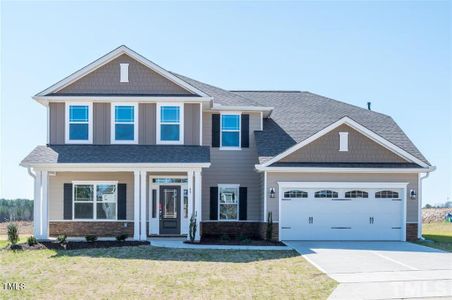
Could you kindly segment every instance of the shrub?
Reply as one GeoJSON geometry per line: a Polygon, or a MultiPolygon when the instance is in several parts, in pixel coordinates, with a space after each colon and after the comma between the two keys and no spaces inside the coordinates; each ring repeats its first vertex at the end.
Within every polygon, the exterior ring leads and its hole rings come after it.
{"type": "Polygon", "coordinates": [[[190,220],[189,229],[189,237],[191,242],[195,242],[194,241],[196,234],[197,229],[196,218],[196,212],[191,216],[190,220]]]}
{"type": "Polygon", "coordinates": [[[241,245],[242,244],[247,245],[251,243],[251,239],[245,238],[246,239],[240,240],[241,245]]]}
{"type": "Polygon", "coordinates": [[[227,234],[223,234],[220,236],[220,240],[226,241],[230,240],[230,236],[227,234]]]}
{"type": "Polygon", "coordinates": [[[9,225],[8,223],[7,229],[8,241],[13,245],[17,244],[17,243],[19,240],[18,227],[16,223],[10,223],[9,225]]]}
{"type": "Polygon", "coordinates": [[[36,245],[37,243],[37,241],[35,237],[33,236],[31,236],[27,238],[27,244],[30,246],[36,245]]]}
{"type": "Polygon", "coordinates": [[[60,244],[65,244],[67,239],[67,236],[63,234],[62,235],[58,235],[57,239],[60,244]]]}
{"type": "Polygon", "coordinates": [[[97,240],[97,236],[93,235],[89,235],[85,236],[86,241],[91,243],[96,241],[97,240]]]}
{"type": "Polygon", "coordinates": [[[272,216],[272,212],[268,212],[267,226],[266,233],[266,239],[269,241],[271,241],[273,236],[273,225],[272,216]]]}
{"type": "Polygon", "coordinates": [[[242,234],[240,234],[238,238],[239,240],[240,241],[249,240],[248,237],[242,234]]]}
{"type": "Polygon", "coordinates": [[[129,237],[128,234],[122,234],[117,236],[116,235],[116,240],[119,241],[124,241],[129,237]]]}

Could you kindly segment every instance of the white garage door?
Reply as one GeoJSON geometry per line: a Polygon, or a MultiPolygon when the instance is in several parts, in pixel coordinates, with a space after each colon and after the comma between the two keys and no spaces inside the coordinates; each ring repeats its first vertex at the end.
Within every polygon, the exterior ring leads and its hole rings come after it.
{"type": "Polygon", "coordinates": [[[280,207],[281,211],[280,220],[280,240],[402,240],[403,217],[402,213],[403,201],[403,189],[397,188],[340,188],[322,187],[318,188],[284,187],[281,191],[280,207]]]}

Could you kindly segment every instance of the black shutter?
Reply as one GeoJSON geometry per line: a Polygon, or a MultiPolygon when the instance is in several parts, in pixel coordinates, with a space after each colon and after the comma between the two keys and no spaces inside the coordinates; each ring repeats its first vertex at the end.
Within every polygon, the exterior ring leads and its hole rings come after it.
{"type": "Polygon", "coordinates": [[[245,148],[249,148],[249,115],[247,114],[242,114],[241,117],[241,147],[245,148]]]}
{"type": "Polygon", "coordinates": [[[152,218],[156,218],[157,208],[157,191],[158,190],[154,189],[152,191],[152,218]]]}
{"type": "Polygon", "coordinates": [[[126,216],[127,196],[127,185],[123,183],[119,183],[118,186],[117,196],[118,214],[118,220],[126,220],[126,216]]]}
{"type": "Polygon", "coordinates": [[[240,187],[239,192],[239,220],[247,220],[247,187],[240,187]]]}
{"type": "Polygon", "coordinates": [[[220,114],[212,114],[212,147],[220,147],[220,114]]]}
{"type": "Polygon", "coordinates": [[[72,186],[73,187],[72,183],[64,183],[64,216],[63,216],[65,220],[71,220],[72,218],[72,208],[73,190],[72,186]]]}
{"type": "Polygon", "coordinates": [[[210,220],[218,220],[218,187],[210,187],[210,220]]]}

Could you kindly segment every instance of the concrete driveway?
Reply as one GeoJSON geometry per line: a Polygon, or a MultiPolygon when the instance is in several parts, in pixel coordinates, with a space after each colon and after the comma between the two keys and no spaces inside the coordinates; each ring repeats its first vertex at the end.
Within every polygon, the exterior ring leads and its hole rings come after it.
{"type": "Polygon", "coordinates": [[[452,253],[448,253],[415,244],[402,242],[318,242],[296,241],[283,241],[289,246],[296,250],[321,271],[340,283],[329,299],[382,299],[431,298],[452,298],[452,253]]]}

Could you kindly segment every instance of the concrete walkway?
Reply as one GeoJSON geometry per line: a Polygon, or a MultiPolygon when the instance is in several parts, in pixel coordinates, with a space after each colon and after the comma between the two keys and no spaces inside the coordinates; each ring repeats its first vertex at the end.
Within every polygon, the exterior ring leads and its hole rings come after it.
{"type": "Polygon", "coordinates": [[[439,250],[410,243],[398,242],[315,242],[289,241],[286,244],[296,250],[321,271],[340,283],[329,299],[378,299],[443,298],[452,299],[452,253],[443,252],[439,250]]]}
{"type": "Polygon", "coordinates": [[[167,239],[158,238],[154,239],[149,239],[151,246],[171,248],[188,249],[203,249],[226,250],[282,250],[286,251],[292,249],[286,246],[259,246],[225,245],[208,245],[190,244],[184,243],[182,239],[167,239]]]}

